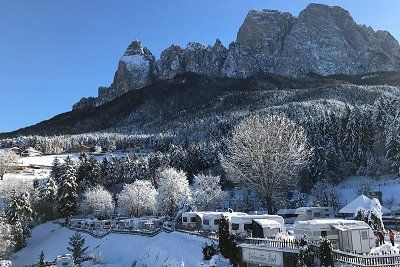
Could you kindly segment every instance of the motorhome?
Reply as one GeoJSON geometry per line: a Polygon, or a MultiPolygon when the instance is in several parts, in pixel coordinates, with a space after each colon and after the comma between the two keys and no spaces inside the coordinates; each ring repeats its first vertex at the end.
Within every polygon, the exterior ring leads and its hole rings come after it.
{"type": "Polygon", "coordinates": [[[206,231],[210,231],[217,232],[219,229],[219,225],[222,218],[223,217],[227,217],[229,221],[232,216],[239,216],[246,215],[246,213],[238,212],[204,212],[203,217],[203,224],[202,229],[206,231]]]}
{"type": "Polygon", "coordinates": [[[285,229],[284,226],[284,220],[282,216],[276,215],[249,215],[245,215],[233,216],[230,219],[230,231],[236,234],[243,236],[247,236],[260,238],[264,238],[268,237],[271,238],[275,237],[277,233],[281,232],[285,229]]]}
{"type": "Polygon", "coordinates": [[[285,221],[286,224],[292,224],[297,221],[301,221],[308,220],[324,218],[333,218],[334,216],[334,212],[332,207],[298,207],[300,208],[292,209],[282,209],[277,212],[277,214],[283,217],[285,221]]]}
{"type": "Polygon", "coordinates": [[[75,266],[73,258],[71,254],[64,254],[62,255],[58,255],[56,259],[56,266],[59,267],[73,267],[75,266]]]}
{"type": "Polygon", "coordinates": [[[184,227],[186,227],[199,230],[201,229],[203,224],[203,220],[204,212],[183,212],[182,215],[181,222],[184,227]]]}
{"type": "Polygon", "coordinates": [[[315,220],[297,221],[294,225],[294,235],[295,239],[299,239],[305,234],[308,238],[309,242],[318,244],[321,237],[325,236],[329,239],[334,249],[338,249],[344,251],[356,253],[369,253],[371,249],[375,244],[375,238],[372,230],[369,225],[362,221],[338,219],[313,219],[315,220]]]}

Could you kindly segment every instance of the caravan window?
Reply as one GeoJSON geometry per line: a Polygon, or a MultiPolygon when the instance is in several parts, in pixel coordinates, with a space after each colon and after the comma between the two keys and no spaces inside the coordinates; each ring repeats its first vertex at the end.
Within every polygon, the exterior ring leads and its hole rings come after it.
{"type": "Polygon", "coordinates": [[[195,217],[191,217],[190,220],[190,222],[195,223],[196,222],[196,218],[195,217]]]}
{"type": "Polygon", "coordinates": [[[187,217],[183,217],[182,220],[183,218],[183,222],[187,222],[187,217]]]}
{"type": "Polygon", "coordinates": [[[321,231],[321,235],[322,237],[326,237],[327,235],[327,231],[321,231]]]}
{"type": "Polygon", "coordinates": [[[247,231],[251,231],[252,229],[252,224],[244,224],[244,230],[247,231]]]}
{"type": "Polygon", "coordinates": [[[221,220],[222,219],[215,219],[214,221],[214,225],[219,225],[221,220]]]}
{"type": "Polygon", "coordinates": [[[321,213],[320,212],[316,212],[315,214],[314,212],[314,216],[317,217],[321,217],[321,213]]]}
{"type": "Polygon", "coordinates": [[[233,223],[232,226],[232,230],[236,231],[239,230],[239,224],[237,224],[233,223]]]}
{"type": "Polygon", "coordinates": [[[209,219],[204,219],[203,222],[204,225],[209,225],[209,219]]]}
{"type": "Polygon", "coordinates": [[[363,241],[364,240],[368,239],[368,232],[366,231],[361,231],[361,236],[363,241]]]}

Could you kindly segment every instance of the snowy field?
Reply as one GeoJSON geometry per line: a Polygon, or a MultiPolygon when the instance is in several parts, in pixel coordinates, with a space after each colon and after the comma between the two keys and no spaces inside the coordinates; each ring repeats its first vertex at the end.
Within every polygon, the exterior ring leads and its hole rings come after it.
{"type": "MultiPolygon", "coordinates": [[[[111,234],[101,239],[94,238],[86,234],[81,233],[86,239],[86,243],[89,247],[89,254],[95,251],[101,253],[104,259],[103,263],[96,266],[131,266],[132,262],[137,260],[137,266],[181,266],[182,261],[185,266],[200,266],[202,258],[202,247],[208,240],[200,237],[192,236],[181,233],[161,233],[154,237],[145,237],[132,235],[118,234],[111,234]]],[[[32,237],[28,239],[27,246],[16,254],[13,262],[13,266],[17,267],[33,263],[38,259],[41,249],[45,251],[46,260],[51,261],[59,254],[68,253],[67,249],[69,237],[73,235],[74,231],[64,228],[57,224],[51,223],[46,223],[34,228],[32,232],[32,237]]],[[[84,266],[94,266],[90,264],[84,266]]]]}

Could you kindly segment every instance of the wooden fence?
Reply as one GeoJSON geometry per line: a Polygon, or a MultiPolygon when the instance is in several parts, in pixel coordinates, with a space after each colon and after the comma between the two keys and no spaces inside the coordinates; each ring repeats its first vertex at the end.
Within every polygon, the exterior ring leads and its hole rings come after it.
{"type": "MultiPolygon", "coordinates": [[[[335,261],[348,264],[353,266],[360,267],[400,267],[400,254],[369,255],[364,255],[345,252],[338,250],[333,250],[332,255],[335,261]]],[[[249,244],[257,246],[264,246],[266,247],[284,249],[288,251],[288,252],[299,251],[299,246],[298,242],[290,240],[269,239],[255,238],[246,238],[243,243],[249,244]]],[[[319,246],[316,244],[312,244],[309,248],[313,251],[316,258],[319,258],[319,246]]]]}

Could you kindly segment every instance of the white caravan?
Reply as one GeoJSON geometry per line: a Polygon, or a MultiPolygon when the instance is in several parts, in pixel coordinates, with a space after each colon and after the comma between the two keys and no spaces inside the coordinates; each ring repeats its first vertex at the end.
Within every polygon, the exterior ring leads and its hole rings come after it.
{"type": "Polygon", "coordinates": [[[230,231],[236,234],[244,236],[248,236],[260,238],[271,238],[275,237],[277,233],[281,232],[285,229],[284,226],[284,220],[281,216],[277,215],[249,215],[245,214],[247,215],[232,216],[230,220],[230,231]]]}
{"type": "Polygon", "coordinates": [[[217,232],[219,229],[219,225],[222,218],[223,217],[227,217],[229,221],[232,216],[241,216],[246,215],[246,213],[238,212],[204,212],[203,217],[203,227],[202,225],[203,230],[208,231],[212,231],[217,232]]]}
{"type": "Polygon", "coordinates": [[[369,225],[362,221],[338,219],[313,219],[315,220],[299,221],[294,224],[294,233],[295,239],[300,239],[303,235],[307,235],[310,242],[318,244],[321,236],[326,236],[331,242],[334,249],[356,253],[369,253],[371,249],[375,244],[375,238],[372,230],[369,225]]]}
{"type": "Polygon", "coordinates": [[[333,218],[334,216],[334,212],[332,207],[298,207],[300,208],[292,209],[281,209],[276,213],[279,215],[283,217],[285,221],[286,224],[292,224],[296,221],[300,221],[316,219],[327,218],[333,218]]]}
{"type": "Polygon", "coordinates": [[[184,212],[183,214],[182,212],[182,217],[181,221],[183,226],[199,230],[202,228],[202,224],[203,220],[204,212],[184,212]]]}

